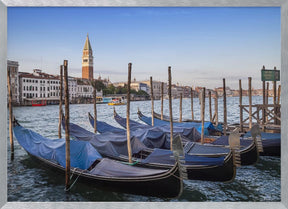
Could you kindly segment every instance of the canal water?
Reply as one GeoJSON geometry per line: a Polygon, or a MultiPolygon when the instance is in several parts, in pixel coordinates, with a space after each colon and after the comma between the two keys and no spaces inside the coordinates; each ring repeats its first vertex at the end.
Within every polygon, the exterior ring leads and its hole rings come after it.
{"type": "MultiPolygon", "coordinates": [[[[112,201],[139,201],[143,202],[150,201],[170,201],[174,202],[207,201],[281,201],[280,194],[281,189],[280,172],[280,158],[262,156],[257,164],[252,166],[243,166],[237,169],[237,174],[235,180],[231,183],[212,182],[191,180],[184,180],[184,190],[181,196],[177,199],[170,200],[152,197],[147,197],[101,190],[79,182],[76,183],[69,194],[64,193],[64,176],[58,176],[58,174],[43,168],[33,161],[15,139],[15,155],[14,160],[8,159],[8,201],[112,201]]],[[[55,105],[41,107],[14,107],[14,115],[23,126],[32,130],[46,137],[53,139],[57,138],[58,132],[58,125],[59,107],[55,105]]],[[[93,130],[88,120],[88,112],[93,113],[93,104],[74,104],[70,106],[70,121],[83,127],[93,132],[93,130]]],[[[235,97],[227,97],[228,117],[228,123],[239,123],[239,98],[235,97]]],[[[113,120],[113,107],[103,104],[97,104],[97,109],[98,119],[109,123],[114,126],[121,127],[113,120]]],[[[131,111],[130,118],[138,121],[137,112],[138,107],[145,114],[151,116],[151,101],[142,101],[140,102],[131,102],[131,111]]],[[[183,118],[191,119],[191,109],[190,99],[183,99],[183,118]]],[[[194,109],[195,119],[200,119],[200,107],[198,98],[194,98],[194,109]]],[[[179,98],[173,101],[173,117],[178,118],[179,114],[179,98]]],[[[116,110],[121,116],[126,117],[126,106],[117,106],[116,110]]],[[[219,98],[219,120],[223,121],[223,111],[222,98],[219,98]]],[[[160,108],[161,101],[154,101],[154,107],[156,112],[160,113],[160,108]]],[[[262,97],[253,97],[253,104],[262,103],[262,97]]],[[[164,113],[168,116],[168,100],[164,100],[164,113]]],[[[9,138],[7,136],[7,142],[8,156],[10,156],[9,138]]],[[[206,119],[209,120],[208,103],[206,106],[206,119]]],[[[243,97],[243,104],[248,104],[248,97],[243,97]]]]}

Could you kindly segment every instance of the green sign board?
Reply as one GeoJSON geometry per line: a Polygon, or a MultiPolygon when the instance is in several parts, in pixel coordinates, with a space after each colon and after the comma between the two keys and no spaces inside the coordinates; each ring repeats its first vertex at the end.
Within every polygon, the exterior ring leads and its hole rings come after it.
{"type": "Polygon", "coordinates": [[[264,81],[280,81],[280,70],[261,70],[261,80],[264,81]]]}

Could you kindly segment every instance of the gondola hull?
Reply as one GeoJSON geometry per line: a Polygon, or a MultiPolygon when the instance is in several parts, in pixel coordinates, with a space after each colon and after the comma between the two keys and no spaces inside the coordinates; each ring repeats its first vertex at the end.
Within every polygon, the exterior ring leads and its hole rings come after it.
{"type": "MultiPolygon", "coordinates": [[[[73,177],[71,182],[75,181],[78,176],[80,177],[76,181],[87,184],[91,186],[95,186],[96,188],[116,192],[122,192],[127,193],[147,196],[151,196],[163,198],[176,198],[180,196],[183,188],[183,184],[180,180],[180,175],[177,163],[170,169],[169,173],[165,173],[165,175],[160,175],[156,177],[134,179],[106,178],[94,176],[79,169],[75,170],[71,169],[71,173],[73,173],[73,177]]],[[[51,170],[60,174],[63,179],[63,183],[65,178],[65,168],[59,165],[42,158],[37,157],[28,153],[32,160],[37,161],[43,168],[51,170]]]]}
{"type": "Polygon", "coordinates": [[[236,175],[236,167],[233,162],[233,157],[232,153],[226,157],[225,162],[222,166],[206,166],[202,168],[201,167],[195,168],[187,168],[187,172],[188,176],[189,179],[214,181],[225,182],[229,182],[233,181],[236,175]]]}
{"type": "MultiPolygon", "coordinates": [[[[70,143],[70,173],[79,180],[85,182],[98,188],[104,188],[113,191],[118,191],[135,194],[168,198],[175,198],[181,195],[183,187],[182,174],[183,173],[177,160],[170,169],[153,169],[137,167],[132,165],[127,165],[122,162],[112,160],[107,158],[103,158],[93,146],[89,142],[72,140],[70,143]]],[[[28,129],[25,129],[16,122],[15,121],[13,131],[16,138],[19,143],[30,156],[46,168],[51,170],[55,170],[63,174],[65,174],[66,168],[66,159],[65,150],[66,144],[65,139],[58,139],[50,140],[28,129]]],[[[56,176],[61,178],[65,179],[65,175],[59,175],[56,176]]]]}

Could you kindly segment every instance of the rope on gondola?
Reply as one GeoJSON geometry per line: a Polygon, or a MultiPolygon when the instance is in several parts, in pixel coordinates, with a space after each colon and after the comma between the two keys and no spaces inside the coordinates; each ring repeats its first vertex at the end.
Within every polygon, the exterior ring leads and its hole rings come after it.
{"type": "MultiPolygon", "coordinates": [[[[73,183],[72,183],[68,189],[64,188],[64,189],[66,192],[71,190],[73,186],[74,186],[78,179],[82,174],[84,170],[82,171],[81,172],[77,177],[73,183]]],[[[70,180],[71,180],[73,176],[75,171],[76,171],[76,168],[74,168],[71,177],[70,175],[70,180]]]]}

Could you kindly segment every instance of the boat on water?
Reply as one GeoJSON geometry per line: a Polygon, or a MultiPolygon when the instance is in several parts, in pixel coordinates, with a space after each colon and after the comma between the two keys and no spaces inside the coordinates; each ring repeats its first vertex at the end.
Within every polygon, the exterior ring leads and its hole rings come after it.
{"type": "MultiPolygon", "coordinates": [[[[98,188],[122,192],[149,196],[153,196],[167,198],[174,198],[179,196],[183,189],[183,184],[178,161],[176,160],[175,164],[168,169],[154,169],[125,164],[121,162],[106,158],[103,158],[95,148],[88,141],[80,141],[70,140],[70,150],[71,172],[75,178],[92,186],[96,186],[98,188]]],[[[48,139],[40,135],[29,129],[23,127],[15,120],[13,130],[15,136],[19,143],[33,159],[39,162],[48,169],[52,169],[61,173],[65,173],[66,162],[65,153],[65,139],[48,139]]],[[[64,175],[59,176],[64,178],[64,175]]]]}
{"type": "MultiPolygon", "coordinates": [[[[263,152],[258,153],[262,156],[280,156],[281,154],[281,133],[274,133],[260,132],[263,151],[263,152]]],[[[161,115],[154,112],[154,124],[155,122],[155,117],[156,119],[156,123],[159,125],[164,125],[164,124],[168,125],[169,117],[164,115],[162,121],[161,119],[161,115]]],[[[210,137],[210,139],[212,139],[211,143],[214,144],[228,144],[228,137],[223,136],[218,138],[220,139],[216,141],[215,142],[215,137],[210,137]]],[[[245,143],[250,141],[253,140],[251,135],[251,131],[247,131],[249,132],[244,133],[240,139],[240,143],[245,143]]],[[[178,121],[173,122],[176,126],[185,127],[190,124],[191,126],[195,121],[186,120],[181,123],[178,121]]],[[[139,110],[138,115],[139,119],[148,124],[151,124],[151,118],[144,116],[139,110]]]]}
{"type": "MultiPolygon", "coordinates": [[[[225,182],[234,180],[236,173],[236,167],[233,160],[233,155],[231,151],[227,153],[222,153],[223,150],[218,150],[218,153],[210,154],[204,153],[197,155],[189,154],[185,153],[184,157],[181,161],[181,166],[182,170],[185,170],[185,174],[183,174],[183,178],[196,180],[219,181],[225,182]]],[[[116,159],[120,161],[128,162],[127,140],[125,132],[107,132],[100,134],[93,133],[75,124],[71,123],[69,124],[71,136],[76,140],[88,141],[104,156],[112,159],[116,159]]],[[[170,169],[176,161],[170,157],[172,155],[173,151],[165,149],[156,148],[156,149],[149,148],[139,139],[131,134],[131,145],[133,161],[136,165],[151,168],[170,169]]],[[[181,143],[179,136],[176,136],[173,141],[179,141],[181,143]]],[[[193,149],[201,150],[201,147],[195,146],[193,149]]],[[[96,127],[102,126],[105,122],[100,125],[100,120],[96,127]]]]}
{"type": "MultiPolygon", "coordinates": [[[[229,141],[229,136],[205,136],[206,142],[213,142],[211,143],[200,144],[201,134],[195,129],[198,127],[193,127],[185,126],[184,128],[176,125],[173,129],[173,133],[180,134],[184,143],[186,143],[186,147],[192,146],[196,146],[192,144],[197,144],[197,146],[204,146],[204,149],[210,150],[206,146],[214,147],[214,153],[217,149],[226,148],[230,148],[229,141]]],[[[259,151],[257,148],[257,144],[255,140],[242,140],[241,141],[239,137],[240,148],[239,149],[241,161],[241,165],[251,165],[255,164],[258,160],[259,156],[259,151]]],[[[130,120],[130,130],[150,130],[157,129],[165,133],[170,133],[170,124],[164,125],[160,125],[155,121],[159,119],[154,119],[154,127],[150,125],[149,121],[151,122],[151,118],[145,116],[138,110],[138,115],[140,119],[147,122],[147,125],[136,122],[137,121],[130,120]]],[[[125,128],[126,128],[126,118],[120,117],[114,110],[114,118],[118,124],[125,128]]],[[[190,151],[187,147],[186,151],[188,152],[190,151]]],[[[208,123],[208,127],[212,124],[208,123]]]]}
{"type": "Polygon", "coordinates": [[[41,100],[33,101],[32,99],[31,104],[33,106],[46,106],[47,105],[47,101],[45,100],[41,100]]]}
{"type": "Polygon", "coordinates": [[[120,98],[115,98],[117,99],[114,99],[110,102],[108,102],[108,105],[115,105],[113,106],[122,105],[126,105],[126,101],[125,101],[120,98]]]}
{"type": "MultiPolygon", "coordinates": [[[[234,156],[230,148],[221,146],[202,145],[198,143],[190,142],[182,146],[185,153],[185,157],[183,160],[183,167],[185,167],[187,171],[187,178],[195,180],[220,181],[231,181],[235,178],[236,172],[235,160],[233,158],[234,156]]],[[[146,130],[141,128],[136,130],[130,129],[130,135],[134,137],[131,141],[132,147],[135,159],[138,163],[142,163],[146,166],[155,166],[154,163],[158,166],[171,166],[171,161],[167,157],[167,153],[171,152],[170,149],[170,135],[155,127],[154,129],[146,130]]],[[[108,157],[116,157],[117,159],[122,158],[122,160],[127,160],[127,151],[119,154],[116,153],[110,154],[120,147],[120,141],[125,145],[127,144],[126,137],[126,130],[112,126],[102,121],[97,121],[97,131],[101,134],[94,134],[74,124],[70,124],[71,135],[72,135],[79,140],[86,140],[93,141],[92,145],[103,147],[98,149],[102,154],[108,157]],[[110,147],[113,143],[113,139],[115,139],[115,147],[103,148],[104,145],[97,143],[109,144],[110,147]]],[[[93,128],[94,126],[94,119],[89,113],[89,120],[93,128]]],[[[177,137],[182,144],[181,137],[177,134],[175,134],[173,142],[177,137]]]]}

